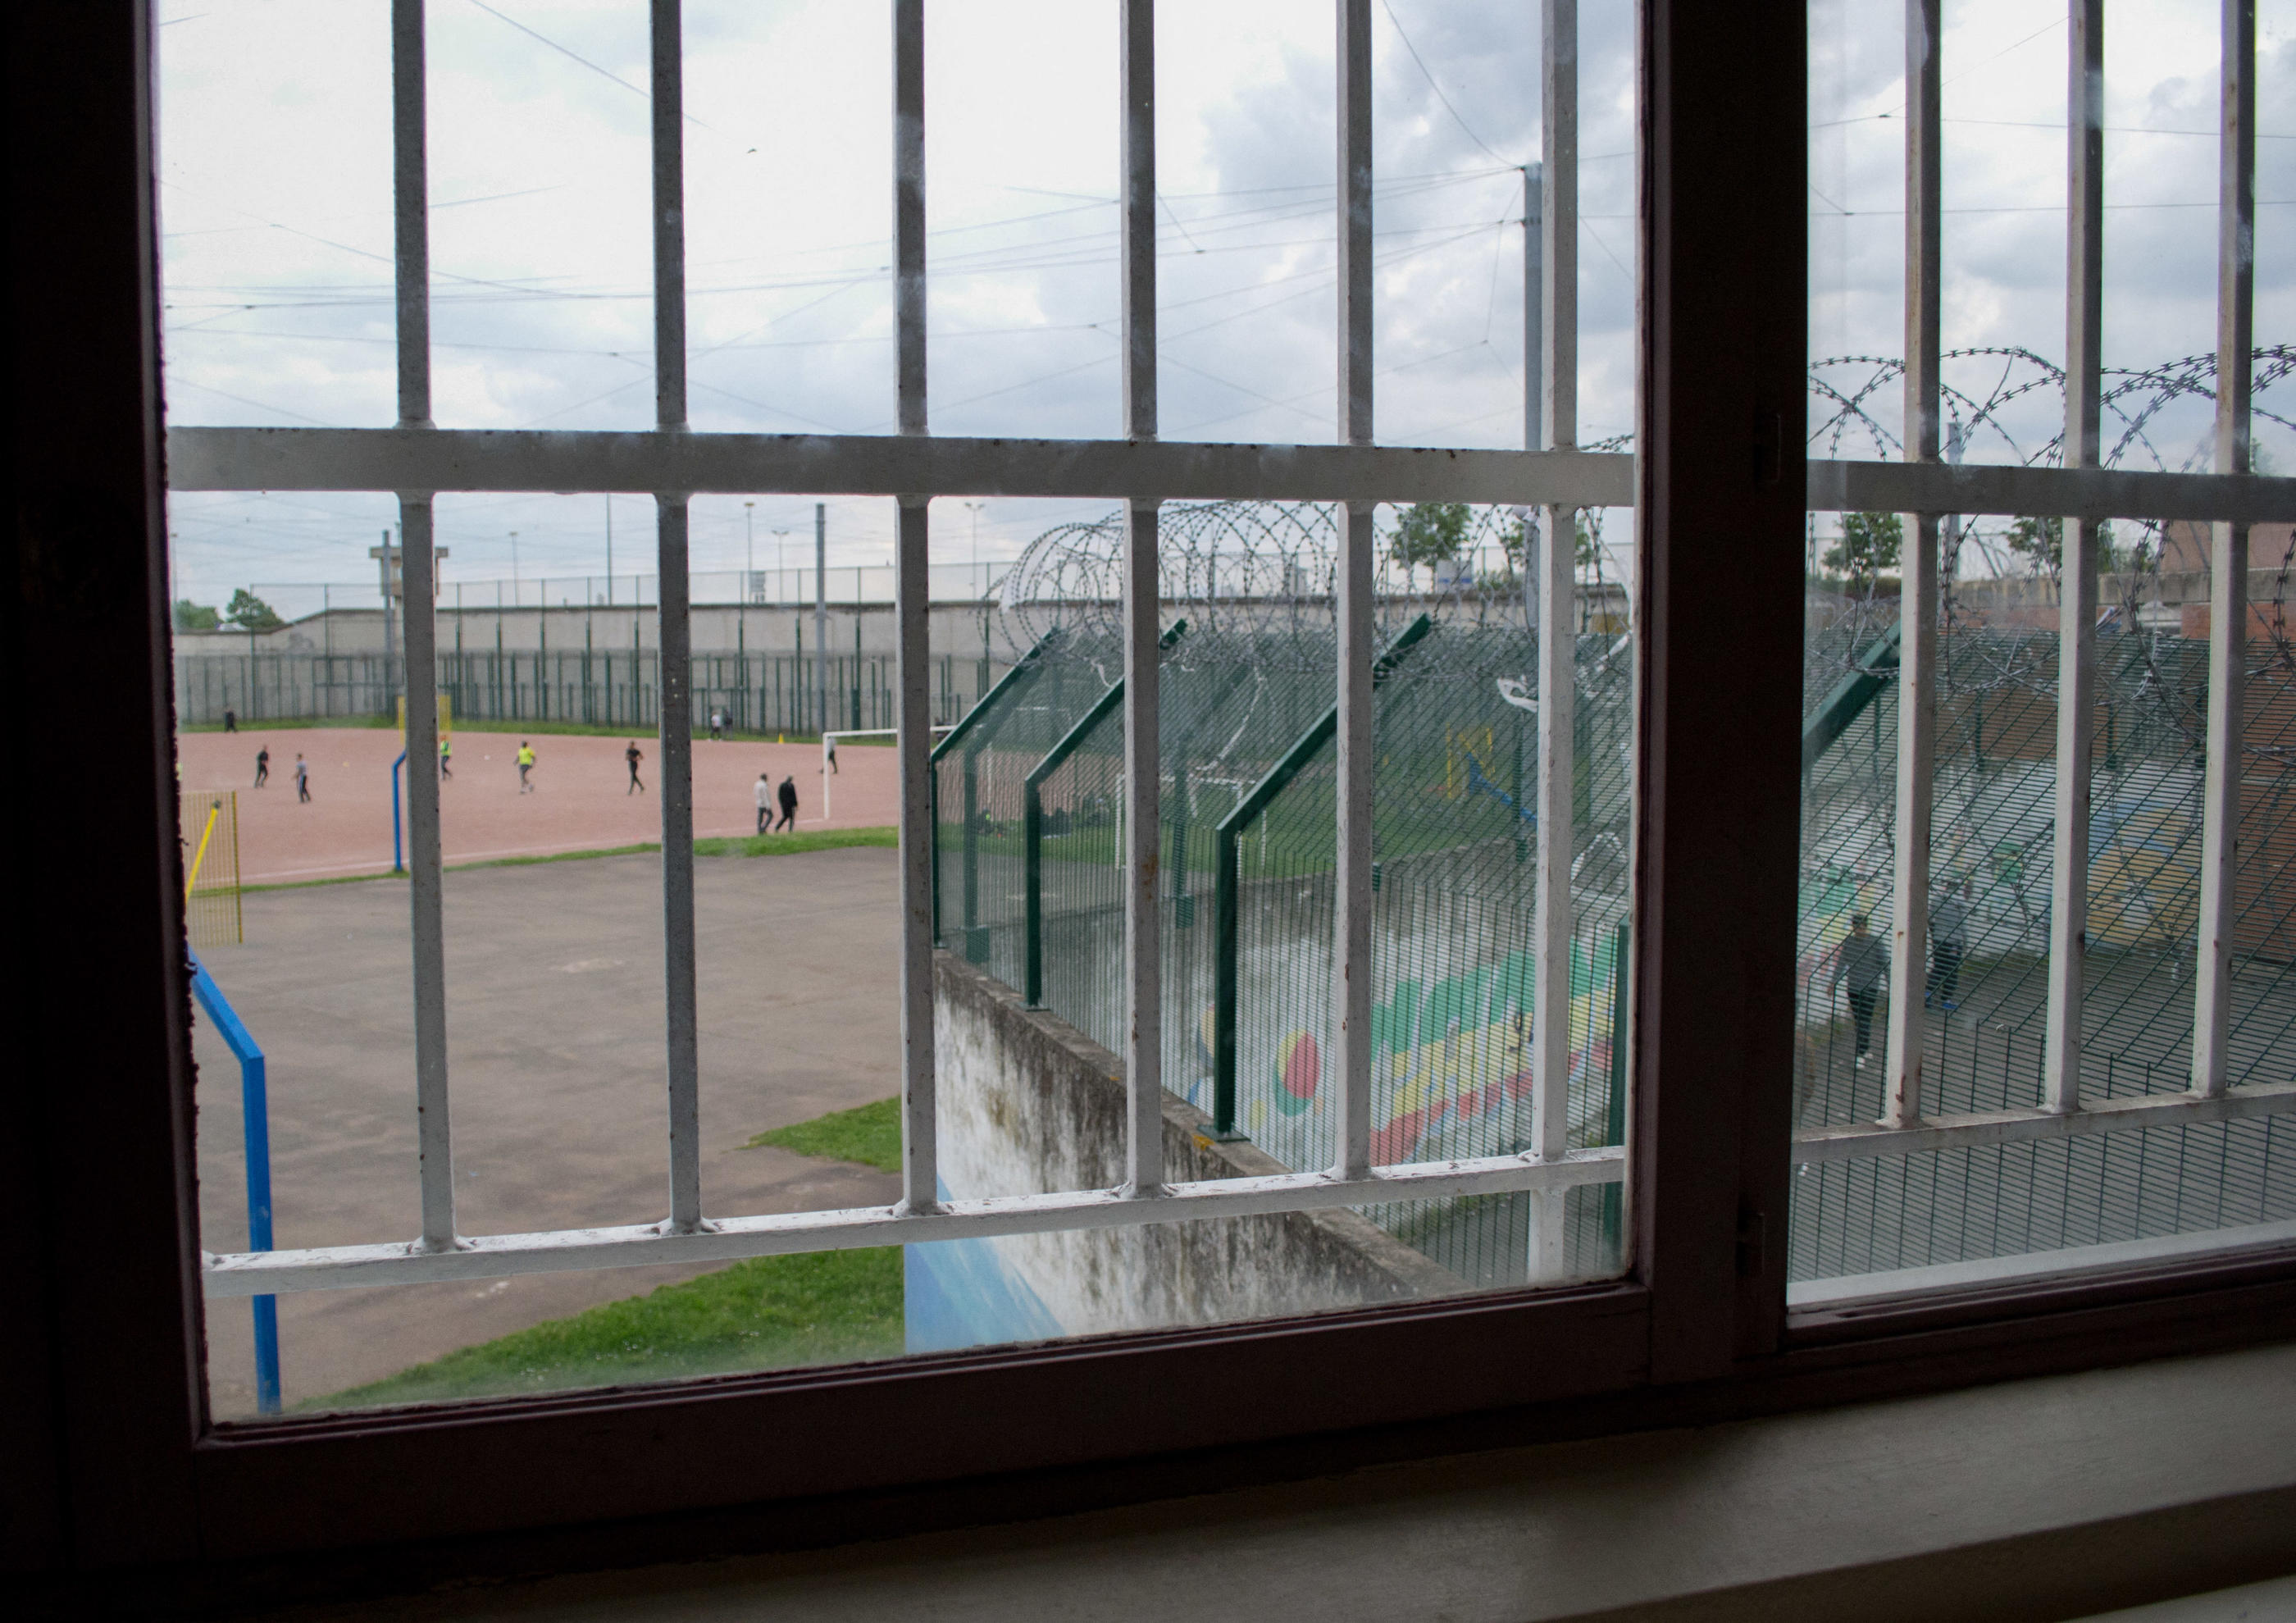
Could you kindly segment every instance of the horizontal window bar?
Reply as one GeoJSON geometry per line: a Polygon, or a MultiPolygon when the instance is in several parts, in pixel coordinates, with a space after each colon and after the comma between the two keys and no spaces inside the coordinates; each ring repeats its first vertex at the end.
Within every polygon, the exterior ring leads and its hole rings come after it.
{"type": "Polygon", "coordinates": [[[1939,1291],[2016,1284],[2172,1261],[2209,1262],[2296,1243],[2296,1221],[2283,1221],[2192,1232],[1856,1275],[1800,1282],[1788,1286],[1789,1308],[1829,1309],[1939,1291]]]}
{"type": "Polygon", "coordinates": [[[175,428],[168,436],[169,483],[176,490],[380,490],[970,496],[1181,499],[1425,501],[1608,506],[1630,504],[1632,458],[1622,455],[1356,447],[1008,439],[932,436],[781,436],[732,433],[217,428],[175,428]]]}
{"type": "Polygon", "coordinates": [[[1827,512],[1888,512],[2097,519],[2221,520],[2243,523],[2296,521],[2296,480],[2100,468],[2080,469],[1972,464],[1812,461],[1808,464],[1807,501],[1810,510],[1827,512]]]}
{"type": "MultiPolygon", "coordinates": [[[[1424,500],[1594,507],[1631,504],[1632,457],[1627,454],[1361,447],[906,437],[572,431],[181,427],[168,434],[170,486],[176,490],[380,490],[994,496],[1063,497],[1418,502],[1424,500]]],[[[1807,501],[1812,509],[2280,522],[2296,521],[2296,480],[2256,476],[1981,465],[1811,461],[1807,501]]]]}
{"type": "Polygon", "coordinates": [[[1518,1156],[1372,1168],[1365,1176],[1344,1180],[1319,1172],[1173,1184],[1153,1197],[1131,1198],[1110,1189],[945,1202],[937,1211],[906,1216],[887,1206],[710,1220],[701,1232],[674,1233],[662,1224],[465,1238],[453,1251],[426,1251],[407,1242],[207,1256],[206,1289],[211,1297],[237,1297],[316,1289],[376,1286],[662,1263],[728,1262],[760,1256],[1330,1209],[1402,1200],[1556,1189],[1618,1182],[1625,1176],[1622,1147],[1579,1150],[1559,1160],[1538,1161],[1518,1156]]]}
{"type": "Polygon", "coordinates": [[[1875,1124],[1855,1124],[1806,1130],[1796,1135],[1792,1159],[1798,1164],[1846,1160],[2107,1134],[2170,1126],[2184,1126],[2296,1113],[2296,1082],[2238,1087],[2215,1098],[2184,1093],[2099,1100],[2070,1113],[2027,1109],[1931,1117],[1915,1127],[1893,1129],[1875,1124]]]}

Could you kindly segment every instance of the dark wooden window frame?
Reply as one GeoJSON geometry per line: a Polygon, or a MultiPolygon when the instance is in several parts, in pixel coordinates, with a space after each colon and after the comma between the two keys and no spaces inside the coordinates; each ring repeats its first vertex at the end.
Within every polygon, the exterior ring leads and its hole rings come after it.
{"type": "Polygon", "coordinates": [[[2296,1334],[2296,1250],[1790,1316],[1784,1283],[1804,495],[1797,440],[1805,353],[1804,12],[1800,0],[1738,6],[1642,0],[1640,563],[1642,648],[1632,1267],[1625,1282],[1256,1324],[422,1410],[220,1426],[205,1414],[186,971],[177,898],[146,4],[27,0],[10,12],[16,503],[0,656],[20,706],[48,723],[52,673],[72,671],[79,715],[100,718],[95,791],[64,817],[10,801],[20,878],[7,980],[13,1039],[0,1189],[27,1333],[0,1336],[0,1559],[15,1570],[234,1573],[258,1589],[297,1562],[421,1546],[425,1573],[838,1541],[1329,1469],[1337,1463],[1777,1410],[2296,1334]]]}

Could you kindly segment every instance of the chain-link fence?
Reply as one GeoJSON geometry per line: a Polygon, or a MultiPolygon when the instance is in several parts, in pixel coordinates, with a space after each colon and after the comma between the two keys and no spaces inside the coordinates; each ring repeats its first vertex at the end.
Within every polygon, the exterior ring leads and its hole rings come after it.
{"type": "MultiPolygon", "coordinates": [[[[438,686],[463,721],[557,722],[652,730],[659,723],[660,655],[656,648],[441,652],[438,686]]],[[[404,688],[404,660],[382,655],[179,653],[175,663],[178,725],[217,725],[232,711],[238,720],[348,720],[389,717],[404,688]]],[[[711,653],[693,656],[693,705],[697,718],[718,708],[729,713],[738,732],[813,734],[822,725],[824,687],[814,655],[711,653]]],[[[892,656],[845,652],[826,659],[826,716],[831,729],[890,727],[895,724],[898,676],[892,656]]],[[[993,672],[989,660],[949,654],[933,660],[928,687],[936,723],[952,722],[974,704],[993,672]]]]}
{"type": "MultiPolygon", "coordinates": [[[[2057,633],[2004,624],[1963,600],[1940,632],[1923,1070],[1926,1109],[1951,1113],[2036,1106],[2043,1100],[2055,778],[2057,633]]],[[[1859,1274],[2296,1217],[2296,1136],[2275,1119],[1798,1168],[1791,1267],[1797,1279],[1859,1274]]],[[[2207,645],[2178,626],[2146,623],[2134,589],[2100,624],[2081,1087],[2087,1099],[2172,1092],[2190,1087],[2207,645]]],[[[1800,1126],[1874,1120],[1882,1110],[1886,996],[1857,988],[1855,928],[1887,942],[1892,928],[1897,766],[1896,600],[1816,593],[1809,607],[1796,1105],[1800,1126]]],[[[2287,884],[2296,839],[2286,759],[2296,737],[2296,671],[2282,638],[2251,638],[2248,673],[2231,1038],[2233,1083],[2287,1079],[2285,1037],[2296,1015],[2287,884]]]]}

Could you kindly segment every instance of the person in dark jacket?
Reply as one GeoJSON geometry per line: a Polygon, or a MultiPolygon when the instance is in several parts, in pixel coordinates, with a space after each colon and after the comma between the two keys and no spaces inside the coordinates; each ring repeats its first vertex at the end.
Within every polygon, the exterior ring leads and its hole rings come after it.
{"type": "Polygon", "coordinates": [[[1870,1046],[1873,1017],[1890,965],[1886,944],[1869,931],[1869,919],[1865,914],[1852,914],[1849,933],[1838,947],[1832,985],[1838,989],[1847,984],[1847,998],[1852,1012],[1855,1030],[1855,1065],[1864,1068],[1870,1046]]]}
{"type": "Polygon", "coordinates": [[[777,830],[793,830],[799,804],[798,792],[793,775],[785,778],[778,789],[778,801],[782,815],[773,827],[777,830]]]}

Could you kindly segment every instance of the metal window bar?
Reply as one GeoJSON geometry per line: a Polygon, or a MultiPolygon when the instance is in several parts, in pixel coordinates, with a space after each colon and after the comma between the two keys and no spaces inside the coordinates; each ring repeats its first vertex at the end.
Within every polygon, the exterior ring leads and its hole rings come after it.
{"type": "MultiPolygon", "coordinates": [[[[1544,1160],[1566,1153],[1570,1146],[1569,1084],[1571,1060],[1571,941],[1577,926],[1571,888],[1575,843],[1573,753],[1577,695],[1575,591],[1577,510],[1549,505],[1538,570],[1536,869],[1535,873],[1532,1153],[1544,1160]]],[[[1560,452],[1576,445],[1578,228],[1578,0],[1543,0],[1543,66],[1541,448],[1560,452]]],[[[1553,1192],[1532,1201],[1529,1274],[1533,1282],[1562,1279],[1568,1272],[1568,1212],[1563,1194],[1553,1192]]]]}
{"type": "MultiPolygon", "coordinates": [[[[1126,889],[1124,922],[1125,961],[1129,977],[1125,1040],[1128,1131],[1126,1197],[1148,1200],[1163,1194],[1161,939],[1157,881],[1160,848],[1158,504],[1135,495],[1127,503],[1123,571],[1126,889]]],[[[1130,441],[1152,439],[1158,436],[1154,42],[1153,0],[1123,0],[1119,20],[1122,192],[1120,215],[1123,428],[1130,441]]]]}
{"type": "MultiPolygon", "coordinates": [[[[411,845],[410,901],[422,1247],[444,1251],[456,1245],[446,1018],[439,761],[432,742],[439,734],[432,497],[430,491],[400,488],[400,600],[406,638],[406,814],[411,845]]],[[[392,40],[395,265],[399,428],[417,431],[430,428],[425,37],[423,0],[393,0],[392,40]]],[[[392,607],[387,595],[383,606],[387,627],[392,607]]]]}
{"type": "MultiPolygon", "coordinates": [[[[1160,443],[1155,424],[1152,8],[1133,0],[1123,13],[1126,436],[1121,441],[990,440],[930,436],[924,420],[922,6],[904,0],[895,9],[899,434],[896,437],[693,434],[685,429],[677,2],[652,1],[658,427],[652,433],[439,430],[429,423],[421,0],[393,0],[399,423],[390,430],[175,428],[167,445],[174,488],[402,491],[411,617],[433,636],[429,501],[437,491],[603,490],[653,493],[659,507],[660,712],[666,782],[664,857],[672,1169],[668,1224],[471,1238],[454,1234],[439,939],[435,775],[412,814],[422,1225],[414,1242],[208,1257],[209,1290],[217,1296],[680,1261],[1619,1183],[1625,1165],[1620,1147],[1374,1168],[1368,1164],[1372,504],[1457,499],[1546,508],[1550,556],[1562,550],[1558,512],[1631,504],[1632,457],[1568,449],[1569,307],[1573,292],[1569,124],[1553,130],[1542,178],[1544,381],[1549,449],[1518,452],[1384,448],[1372,445],[1368,0],[1340,0],[1341,444],[1275,447],[1160,443]],[[903,1206],[703,1220],[695,1161],[685,501],[694,493],[810,494],[826,489],[902,502],[898,579],[921,586],[929,496],[1114,496],[1128,505],[1127,655],[1153,660],[1157,504],[1195,496],[1341,504],[1339,901],[1334,933],[1344,1125],[1330,1170],[1193,1184],[1161,1184],[1156,1003],[1156,682],[1127,684],[1132,1137],[1128,1187],[932,1204],[929,1053],[917,1041],[931,915],[929,765],[915,712],[924,675],[917,592],[900,592],[903,728],[905,1201],[903,1206]]],[[[2296,518],[2296,486],[2248,473],[2247,434],[2253,215],[2253,11],[2251,0],[2226,0],[2218,471],[2211,475],[1845,461],[1811,463],[1808,500],[1816,509],[2107,517],[2130,512],[2217,524],[2210,767],[2215,932],[2204,955],[2194,1094],[2103,1101],[2079,1112],[2001,1111],[1931,1116],[1915,1129],[1838,1126],[1800,1135],[1800,1160],[1851,1158],[2290,1112],[2296,1086],[2224,1086],[2231,830],[2246,526],[2296,518]]],[[[436,726],[436,667],[409,638],[408,726],[436,726]]],[[[821,620],[825,515],[816,512],[815,706],[828,702],[821,620]]],[[[1550,118],[1565,112],[1555,91],[1570,7],[1551,4],[1550,118]]]]}
{"type": "MultiPolygon", "coordinates": [[[[1939,516],[1932,509],[1908,514],[1898,647],[1899,703],[1892,934],[1885,1065],[1884,1118],[1893,1128],[1911,1127],[1923,1117],[1924,1021],[1937,680],[1939,516]]],[[[1941,160],[1940,127],[1940,0],[1907,0],[1905,15],[1906,85],[1905,458],[1933,464],[1939,460],[1941,160]]]]}
{"type": "MultiPolygon", "coordinates": [[[[939,1204],[932,977],[935,904],[932,735],[929,690],[930,512],[926,495],[903,499],[898,509],[897,640],[899,691],[897,747],[900,772],[898,831],[901,877],[900,1002],[902,1155],[902,1213],[935,1211],[939,1204]]],[[[917,437],[928,434],[923,0],[897,0],[894,11],[894,213],[897,350],[897,423],[901,435],[917,437]]]]}
{"type": "MultiPolygon", "coordinates": [[[[1339,1097],[1332,1176],[1358,1179],[1370,1168],[1373,980],[1372,908],[1374,663],[1374,528],[1372,504],[1351,501],[1343,507],[1336,572],[1338,650],[1336,738],[1337,791],[1332,1021],[1339,1097]]],[[[1369,0],[1341,0],[1337,9],[1339,429],[1349,447],[1368,447],[1374,439],[1372,61],[1369,0]]]]}
{"type": "MultiPolygon", "coordinates": [[[[693,824],[691,665],[687,496],[675,489],[657,490],[660,664],[659,799],[661,816],[669,1199],[668,1227],[675,1233],[692,1233],[702,1225],[699,1133],[699,1059],[693,824]]],[[[682,0],[651,0],[652,194],[657,427],[664,434],[683,434],[687,421],[686,379],[682,82],[682,0]]]]}
{"type": "MultiPolygon", "coordinates": [[[[2068,1112],[2080,1109],[2083,1011],[2088,935],[2093,725],[2096,684],[2099,523],[2074,518],[2067,526],[2059,621],[2059,662],[2052,903],[2043,1103],[2053,1111],[2068,1112]]],[[[2063,466],[2091,469],[2101,463],[2102,214],[2103,156],[2103,0],[2070,0],[2069,21],[2067,362],[2063,466]]]]}
{"type": "MultiPolygon", "coordinates": [[[[2245,523],[2219,519],[2213,528],[2201,898],[2195,986],[2193,1091],[2203,1096],[2222,1096],[2231,1078],[2227,1041],[2232,1021],[2232,961],[2237,908],[2235,864],[2238,825],[2248,609],[2249,531],[2245,523]]],[[[2218,222],[2218,370],[2215,439],[2215,466],[2221,474],[2245,475],[2251,469],[2254,267],[2255,0],[2223,0],[2218,222]]]]}

